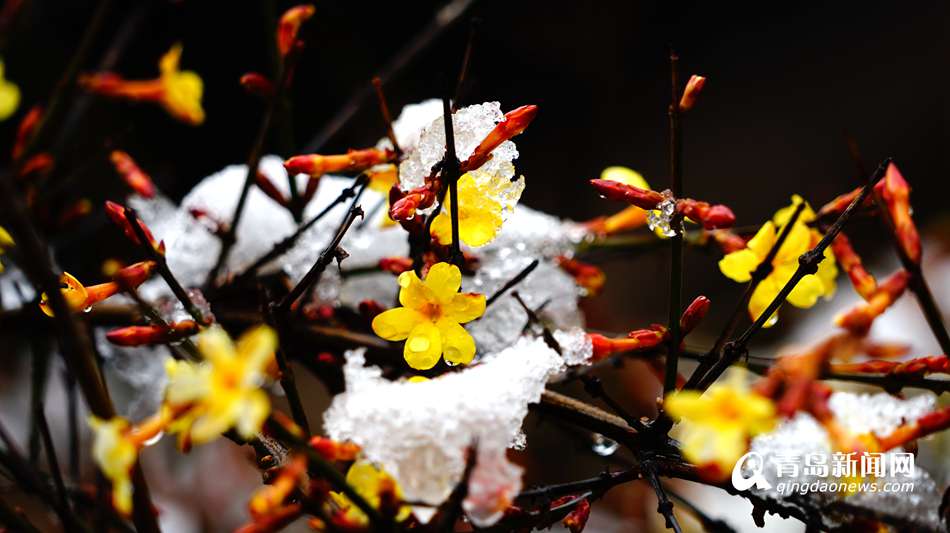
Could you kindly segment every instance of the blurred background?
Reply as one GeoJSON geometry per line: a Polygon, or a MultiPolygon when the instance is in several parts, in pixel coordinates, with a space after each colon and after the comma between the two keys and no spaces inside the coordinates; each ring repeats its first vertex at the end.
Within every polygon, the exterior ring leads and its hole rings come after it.
{"type": "MultiPolygon", "coordinates": [[[[505,110],[533,102],[541,108],[537,119],[518,141],[518,171],[527,177],[524,204],[578,221],[613,212],[617,207],[599,199],[586,183],[608,165],[625,165],[640,171],[656,190],[667,187],[667,117],[670,46],[679,53],[682,79],[696,72],[709,78],[700,102],[685,120],[684,191],[690,196],[731,206],[741,225],[758,225],[798,193],[817,206],[855,185],[859,179],[845,139],[854,138],[868,167],[891,155],[914,188],[915,219],[935,240],[947,234],[941,219],[947,214],[948,21],[945,1],[746,3],[634,1],[571,2],[474,0],[459,18],[419,53],[408,57],[402,50],[425,30],[446,0],[419,0],[411,2],[316,1],[316,15],[304,28],[307,43],[293,83],[292,138],[269,139],[268,152],[288,157],[319,140],[329,123],[395,57],[409,60],[384,85],[394,115],[403,105],[439,96],[446,80],[457,76],[472,19],[478,23],[463,105],[497,99],[505,110]]],[[[272,74],[272,30],[278,14],[296,2],[182,0],[173,2],[117,1],[83,71],[107,67],[129,78],[151,78],[157,73],[157,60],[175,41],[184,43],[183,68],[199,72],[205,83],[206,124],[193,128],[171,120],[157,107],[83,97],[87,110],[55,139],[63,154],[55,171],[72,177],[63,197],[86,196],[96,205],[115,196],[119,181],[104,155],[113,147],[130,151],[166,194],[178,200],[205,176],[229,164],[243,163],[258,128],[263,105],[239,86],[239,76],[252,70],[272,74]]],[[[0,40],[6,78],[19,84],[24,98],[17,116],[0,124],[0,146],[10,146],[18,120],[32,104],[45,101],[72,55],[97,2],[30,0],[0,40]]],[[[619,332],[666,319],[667,257],[661,253],[614,258],[602,264],[608,275],[607,291],[584,304],[590,326],[619,332]]],[[[59,265],[80,277],[97,277],[101,263],[116,247],[100,210],[55,237],[59,265]]],[[[528,421],[545,444],[536,456],[522,458],[531,468],[529,482],[562,481],[595,473],[604,466],[595,460],[551,468],[565,452],[562,432],[528,421]]],[[[684,295],[707,294],[720,309],[733,309],[740,287],[720,277],[716,254],[688,253],[684,295]]],[[[361,106],[321,147],[324,154],[373,145],[385,131],[370,93],[361,106]]],[[[658,527],[641,487],[631,485],[609,501],[620,529],[658,527]]],[[[645,412],[652,410],[653,384],[634,364],[611,385],[631,389],[629,402],[645,412]]],[[[859,249],[870,257],[888,253],[873,222],[852,230],[859,249]]],[[[186,486],[180,476],[196,476],[193,488],[222,499],[214,485],[227,482],[183,469],[167,474],[169,486],[186,486]]],[[[201,515],[180,530],[228,530],[240,517],[201,515]]],[[[702,345],[722,327],[714,312],[692,340],[702,345]]],[[[792,325],[805,313],[790,311],[782,317],[792,325]]],[[[242,479],[253,488],[256,474],[252,469],[242,479]]]]}

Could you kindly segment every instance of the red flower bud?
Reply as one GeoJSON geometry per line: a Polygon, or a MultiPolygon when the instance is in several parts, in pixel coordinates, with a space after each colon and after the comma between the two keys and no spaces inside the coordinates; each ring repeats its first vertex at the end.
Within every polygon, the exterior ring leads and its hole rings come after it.
{"type": "Polygon", "coordinates": [[[747,247],[746,239],[728,230],[715,230],[710,233],[724,255],[743,249],[747,247]]]}
{"type": "Polygon", "coordinates": [[[503,120],[496,125],[474,150],[469,158],[461,164],[460,171],[464,173],[479,168],[490,159],[492,151],[504,142],[522,133],[534,119],[539,108],[535,105],[525,105],[506,113],[503,120]]]}
{"type": "Polygon", "coordinates": [[[283,13],[279,22],[277,32],[277,43],[279,52],[282,56],[286,56],[292,48],[297,38],[301,25],[307,20],[312,17],[315,11],[314,6],[305,4],[292,7],[283,13]]]}
{"type": "Polygon", "coordinates": [[[109,331],[106,335],[107,339],[114,344],[122,346],[136,346],[162,344],[176,341],[197,333],[199,329],[197,323],[192,320],[185,321],[164,325],[130,326],[109,331]]]}
{"type": "Polygon", "coordinates": [[[589,518],[591,507],[589,501],[585,498],[577,503],[576,507],[562,520],[563,525],[572,533],[581,533],[584,529],[589,518]]]}
{"type": "MultiPolygon", "coordinates": [[[[119,204],[106,200],[105,205],[107,215],[115,224],[121,228],[128,239],[137,244],[141,245],[137,233],[132,226],[126,215],[125,207],[119,204]]],[[[149,241],[149,244],[159,253],[164,255],[165,249],[164,241],[156,242],[150,231],[143,221],[139,219],[138,224],[144,234],[149,241]]]]}
{"type": "Polygon", "coordinates": [[[735,223],[735,216],[729,207],[720,204],[712,205],[708,203],[691,199],[682,199],[677,201],[677,211],[686,217],[701,224],[706,230],[729,228],[735,223]]]}
{"type": "Polygon", "coordinates": [[[902,294],[906,288],[911,275],[905,270],[901,269],[879,284],[877,289],[865,303],[860,304],[834,318],[837,325],[848,330],[857,335],[862,336],[868,332],[874,320],[890,307],[902,294]]]}
{"type": "Polygon", "coordinates": [[[391,189],[390,198],[391,202],[390,213],[390,218],[396,221],[408,220],[413,218],[418,210],[427,208],[434,204],[436,199],[435,193],[427,186],[422,186],[404,193],[400,191],[394,185],[395,194],[391,189]],[[392,201],[394,195],[399,199],[392,201]]]}
{"type": "Polygon", "coordinates": [[[706,82],[706,78],[702,76],[692,75],[689,80],[679,103],[679,111],[687,111],[693,108],[706,82]]]}
{"type": "Polygon", "coordinates": [[[55,163],[53,156],[46,152],[41,152],[32,156],[22,164],[19,170],[18,178],[23,178],[35,174],[39,175],[48,173],[53,167],[55,163]]]}
{"type": "Polygon", "coordinates": [[[285,206],[287,205],[287,201],[281,192],[263,172],[258,171],[256,174],[256,178],[255,182],[258,188],[270,198],[280,205],[285,206]]]}
{"type": "Polygon", "coordinates": [[[292,175],[303,173],[311,176],[318,177],[327,173],[340,172],[360,172],[376,165],[391,162],[396,154],[391,150],[381,150],[373,148],[359,150],[350,150],[346,154],[332,155],[311,154],[294,156],[285,161],[284,165],[287,171],[292,175]]]}
{"type": "Polygon", "coordinates": [[[839,233],[831,245],[835,258],[841,267],[848,275],[856,291],[864,300],[869,300],[877,289],[877,283],[875,278],[864,268],[863,263],[860,257],[853,248],[847,236],[843,233],[839,233]]]}
{"type": "Polygon", "coordinates": [[[309,446],[318,452],[322,457],[328,461],[354,461],[360,451],[360,446],[351,442],[340,442],[327,438],[319,436],[313,436],[309,442],[309,446]]]}
{"type": "Polygon", "coordinates": [[[611,200],[625,202],[639,207],[648,210],[656,209],[657,205],[664,200],[663,196],[658,192],[647,189],[643,189],[611,180],[594,179],[589,181],[598,192],[604,197],[611,200]]]}
{"type": "Polygon", "coordinates": [[[86,198],[82,198],[65,207],[58,220],[59,226],[65,226],[89,214],[92,210],[92,202],[86,198]]]}
{"type": "Polygon", "coordinates": [[[144,172],[143,172],[130,155],[123,151],[115,150],[111,153],[110,158],[116,170],[122,178],[125,183],[136,193],[145,198],[153,198],[155,194],[155,187],[150,177],[144,172]]]}
{"type": "Polygon", "coordinates": [[[379,268],[384,271],[397,275],[412,269],[413,263],[412,259],[405,257],[388,257],[380,260],[379,263],[379,268]]]}
{"type": "Polygon", "coordinates": [[[657,346],[667,338],[667,329],[661,325],[654,324],[648,329],[635,330],[630,332],[626,338],[609,338],[599,334],[591,333],[586,334],[593,344],[592,361],[597,361],[616,353],[646,350],[657,346]]]}
{"type": "Polygon", "coordinates": [[[43,108],[39,105],[35,105],[23,117],[18,126],[12,152],[12,159],[17,160],[22,156],[31,138],[42,118],[43,114],[43,108]]]}
{"type": "Polygon", "coordinates": [[[683,313],[680,319],[681,336],[684,336],[691,332],[703,319],[706,315],[711,305],[711,301],[706,297],[701,295],[696,297],[683,313]]]}
{"type": "Polygon", "coordinates": [[[888,168],[884,178],[879,184],[881,195],[889,211],[897,239],[906,256],[915,263],[919,263],[921,256],[921,248],[919,236],[914,222],[911,216],[911,209],[909,201],[910,187],[895,165],[891,163],[888,168]]]}
{"type": "Polygon", "coordinates": [[[126,288],[136,288],[146,281],[150,277],[157,265],[154,261],[138,262],[120,269],[114,274],[113,279],[126,288]]]}
{"type": "Polygon", "coordinates": [[[560,255],[556,260],[560,268],[573,277],[577,285],[584,288],[589,296],[593,296],[599,294],[605,283],[606,277],[603,271],[599,268],[593,265],[565,257],[560,255]]]}
{"type": "Polygon", "coordinates": [[[273,82],[262,74],[255,72],[248,72],[241,76],[240,83],[247,93],[266,99],[271,97],[275,93],[273,82]]]}

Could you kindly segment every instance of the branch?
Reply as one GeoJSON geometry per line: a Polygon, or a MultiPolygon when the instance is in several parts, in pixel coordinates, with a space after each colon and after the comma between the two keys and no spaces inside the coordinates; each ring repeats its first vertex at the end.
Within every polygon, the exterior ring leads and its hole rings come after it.
{"type": "MultiPolygon", "coordinates": [[[[677,381],[679,348],[681,337],[679,319],[682,308],[683,246],[683,230],[681,217],[674,215],[673,228],[674,234],[670,240],[671,254],[671,273],[670,278],[668,330],[670,334],[670,348],[666,358],[663,388],[664,393],[675,390],[677,381]]],[[[669,170],[671,178],[671,187],[674,198],[682,197],[682,142],[680,112],[680,95],[678,75],[678,55],[671,49],[670,56],[671,80],[671,102],[668,109],[669,127],[669,170]]]]}

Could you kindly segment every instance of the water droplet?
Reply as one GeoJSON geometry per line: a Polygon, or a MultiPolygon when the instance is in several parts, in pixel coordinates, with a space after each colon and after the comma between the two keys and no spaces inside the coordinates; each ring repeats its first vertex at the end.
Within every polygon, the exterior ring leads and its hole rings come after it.
{"type": "Polygon", "coordinates": [[[92,310],[92,306],[89,306],[83,309],[83,313],[87,313],[91,311],[92,310]]]}
{"type": "Polygon", "coordinates": [[[450,367],[458,366],[456,365],[459,364],[448,360],[445,360],[446,365],[450,367]]]}
{"type": "Polygon", "coordinates": [[[159,431],[157,434],[143,443],[144,446],[151,446],[155,444],[160,441],[164,434],[164,431],[159,431]]]}
{"type": "Polygon", "coordinates": [[[619,447],[619,443],[602,435],[597,433],[593,433],[592,438],[593,442],[592,447],[592,451],[598,455],[603,457],[607,457],[613,455],[619,447]]]}

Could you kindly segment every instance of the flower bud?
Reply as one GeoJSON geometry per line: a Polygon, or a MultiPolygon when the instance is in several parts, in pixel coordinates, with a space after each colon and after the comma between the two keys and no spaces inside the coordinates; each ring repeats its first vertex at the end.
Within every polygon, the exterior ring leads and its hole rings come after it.
{"type": "Polygon", "coordinates": [[[110,158],[116,170],[122,178],[125,183],[136,193],[145,198],[153,198],[155,195],[155,187],[150,177],[140,169],[130,155],[123,151],[115,150],[111,153],[110,158]]]}
{"type": "Polygon", "coordinates": [[[906,270],[900,269],[883,282],[879,284],[877,289],[866,303],[860,304],[842,313],[835,317],[835,324],[860,336],[866,335],[874,320],[890,307],[902,294],[906,288],[910,278],[910,274],[906,270]]]}
{"type": "Polygon", "coordinates": [[[313,16],[315,10],[314,5],[305,4],[295,6],[284,12],[280,19],[277,30],[277,44],[279,52],[282,56],[286,56],[291,50],[297,38],[301,25],[313,16]]]}
{"type": "Polygon", "coordinates": [[[388,257],[380,259],[378,265],[381,270],[397,275],[412,269],[413,263],[412,259],[407,257],[388,257]]]}
{"type": "Polygon", "coordinates": [[[728,254],[740,250],[745,249],[747,245],[746,239],[728,230],[715,230],[711,232],[711,234],[714,240],[724,254],[728,254]]]}
{"type": "Polygon", "coordinates": [[[136,346],[162,344],[174,342],[198,333],[199,328],[196,322],[192,320],[185,320],[180,322],[165,325],[159,324],[140,326],[132,326],[115,329],[108,332],[105,337],[112,343],[121,346],[136,346]]]}
{"type": "Polygon", "coordinates": [[[373,148],[358,150],[350,150],[346,154],[330,155],[311,154],[294,156],[285,161],[284,165],[288,173],[292,175],[303,173],[317,178],[327,173],[342,172],[360,172],[378,164],[388,163],[394,159],[395,153],[388,149],[382,150],[373,148]]]}
{"type": "Polygon", "coordinates": [[[435,203],[436,197],[435,193],[427,186],[422,186],[404,193],[398,190],[398,187],[394,187],[390,194],[391,205],[390,210],[390,218],[396,221],[408,220],[414,218],[417,210],[425,209],[431,206],[435,203]],[[397,200],[392,201],[393,196],[397,196],[397,200]]]}
{"type": "Polygon", "coordinates": [[[143,283],[150,277],[157,265],[154,261],[138,262],[120,269],[114,274],[113,279],[125,288],[136,288],[143,283]]]}
{"type": "Polygon", "coordinates": [[[86,198],[80,198],[64,208],[57,221],[60,226],[65,226],[91,213],[92,209],[92,202],[86,198]]]}
{"type": "Polygon", "coordinates": [[[594,179],[589,181],[598,192],[604,197],[611,200],[625,202],[647,210],[656,209],[657,205],[665,200],[661,193],[648,189],[644,189],[610,180],[598,179],[594,179]]]}
{"type": "Polygon", "coordinates": [[[597,361],[615,353],[646,350],[657,346],[667,338],[667,329],[661,325],[654,324],[648,329],[635,330],[630,332],[626,338],[609,338],[599,334],[591,333],[586,334],[593,344],[592,361],[597,361]]]}
{"type": "Polygon", "coordinates": [[[593,265],[565,257],[560,255],[556,260],[560,268],[573,277],[577,285],[585,289],[588,296],[594,296],[599,294],[605,283],[606,277],[603,271],[599,268],[593,265]]]}
{"type": "MultiPolygon", "coordinates": [[[[120,292],[121,288],[118,283],[111,282],[85,287],[77,278],[64,271],[60,277],[61,293],[68,307],[73,311],[85,311],[95,304],[120,292]]],[[[47,293],[42,293],[39,305],[44,314],[50,317],[54,316],[47,293]]]]}
{"type": "MultiPolygon", "coordinates": [[[[109,201],[105,201],[106,215],[118,226],[122,229],[127,238],[131,240],[133,243],[141,245],[139,238],[131,223],[126,215],[126,208],[119,204],[109,201]]],[[[137,221],[140,228],[148,240],[150,245],[159,253],[164,255],[165,251],[164,241],[156,242],[149,229],[142,220],[138,219],[137,221]]]]}
{"type": "Polygon", "coordinates": [[[309,442],[309,446],[318,452],[322,457],[328,461],[352,461],[356,459],[361,449],[360,446],[349,441],[343,442],[339,442],[325,437],[317,436],[312,436],[309,442]]]}
{"type": "Polygon", "coordinates": [[[41,152],[32,156],[21,165],[17,177],[21,179],[34,175],[42,175],[47,173],[53,168],[55,161],[52,156],[47,152],[41,152]]]}
{"type": "Polygon", "coordinates": [[[706,82],[706,78],[702,76],[692,75],[687,83],[679,103],[679,111],[687,111],[693,108],[706,82]]]}
{"type": "Polygon", "coordinates": [[[916,226],[911,216],[911,207],[909,201],[910,186],[892,162],[888,167],[884,178],[879,184],[882,198],[889,211],[897,239],[906,256],[912,261],[919,264],[921,256],[921,247],[920,240],[916,226]]]}
{"type": "Polygon", "coordinates": [[[875,278],[864,268],[863,263],[860,257],[853,248],[847,236],[843,233],[839,233],[836,237],[831,246],[836,260],[849,277],[857,293],[866,300],[870,299],[877,289],[877,283],[875,278]]]}
{"type": "Polygon", "coordinates": [[[578,502],[576,506],[562,521],[563,525],[572,533],[581,533],[584,529],[589,518],[591,507],[589,501],[585,498],[578,502]]]}
{"type": "Polygon", "coordinates": [[[469,158],[461,164],[460,170],[462,174],[480,167],[490,159],[492,151],[504,142],[522,133],[534,119],[537,114],[538,107],[534,105],[525,105],[506,113],[503,120],[496,125],[474,150],[469,158]]]}
{"type": "Polygon", "coordinates": [[[274,86],[272,81],[262,74],[255,72],[248,72],[241,76],[240,83],[244,90],[250,94],[266,99],[271,98],[275,91],[274,86]]]}
{"type": "Polygon", "coordinates": [[[683,313],[680,319],[680,324],[681,336],[685,337],[689,333],[701,322],[708,312],[712,302],[706,297],[701,295],[696,297],[683,313]]]}
{"type": "Polygon", "coordinates": [[[701,224],[707,230],[728,228],[733,226],[735,222],[735,216],[729,207],[720,204],[712,205],[708,203],[691,199],[682,199],[677,201],[677,211],[684,216],[701,224]]]}
{"type": "Polygon", "coordinates": [[[12,152],[12,160],[18,160],[23,155],[27,146],[42,118],[44,109],[39,105],[34,105],[23,117],[18,126],[12,152]]]}

